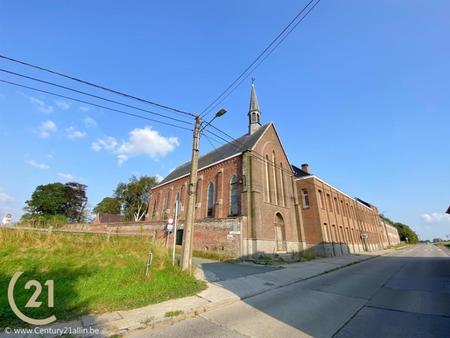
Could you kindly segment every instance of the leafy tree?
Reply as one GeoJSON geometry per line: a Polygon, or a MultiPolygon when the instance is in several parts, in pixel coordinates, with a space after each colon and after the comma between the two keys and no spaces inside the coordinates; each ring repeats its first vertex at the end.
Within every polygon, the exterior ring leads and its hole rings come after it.
{"type": "Polygon", "coordinates": [[[115,197],[106,197],[101,201],[99,202],[93,210],[96,214],[100,213],[113,214],[120,214],[121,208],[121,203],[119,198],[115,197]]]}
{"type": "MultiPolygon", "coordinates": [[[[78,222],[83,221],[84,215],[84,211],[87,202],[86,189],[86,185],[74,182],[70,182],[65,184],[59,183],[52,183],[44,185],[39,185],[32,194],[31,199],[26,201],[26,205],[25,209],[27,213],[24,218],[25,219],[30,216],[42,216],[61,215],[68,218],[71,222],[78,222]]],[[[48,219],[44,217],[43,220],[48,219]]]]}
{"type": "Polygon", "coordinates": [[[158,180],[155,176],[141,176],[139,179],[132,175],[128,183],[119,183],[115,191],[114,196],[120,200],[123,213],[126,219],[129,220],[140,221],[145,215],[147,211],[147,208],[151,193],[151,188],[157,184],[158,180]]]}
{"type": "Polygon", "coordinates": [[[411,243],[417,243],[419,240],[418,235],[407,225],[399,222],[395,222],[390,219],[387,217],[381,214],[380,216],[385,222],[389,223],[394,226],[398,230],[400,238],[400,240],[405,241],[407,237],[408,238],[408,242],[411,243]]]}
{"type": "Polygon", "coordinates": [[[31,199],[25,202],[27,206],[25,209],[28,212],[33,215],[50,215],[65,214],[66,205],[67,203],[65,186],[61,183],[52,183],[45,185],[39,185],[32,194],[31,199]]]}
{"type": "Polygon", "coordinates": [[[87,186],[83,184],[75,182],[69,182],[65,184],[65,189],[66,203],[65,214],[71,221],[78,222],[84,221],[84,212],[88,199],[86,195],[86,190],[87,186]]]}

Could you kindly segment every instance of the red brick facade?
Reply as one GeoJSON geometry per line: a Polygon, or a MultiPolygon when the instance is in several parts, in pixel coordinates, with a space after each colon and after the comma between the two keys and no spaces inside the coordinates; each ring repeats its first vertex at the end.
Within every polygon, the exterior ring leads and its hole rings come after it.
{"type": "MultiPolygon", "coordinates": [[[[267,254],[296,252],[308,248],[313,248],[321,255],[338,255],[347,253],[381,249],[390,241],[395,241],[395,229],[387,229],[380,220],[376,207],[357,199],[350,197],[316,177],[297,168],[302,174],[298,177],[298,172],[291,166],[273,123],[261,126],[259,107],[253,86],[249,114],[249,133],[243,136],[236,142],[224,146],[201,157],[199,164],[195,211],[196,224],[211,224],[215,222],[224,222],[228,225],[218,230],[211,225],[211,235],[205,226],[194,231],[194,242],[205,250],[237,250],[236,255],[246,257],[263,253],[267,254]],[[238,217],[241,221],[231,226],[228,221],[229,217],[238,217]],[[239,245],[229,245],[239,240],[239,245]]],[[[173,171],[157,186],[153,188],[148,208],[147,220],[162,222],[175,216],[175,201],[178,200],[180,206],[178,217],[182,226],[185,218],[189,177],[189,164],[184,164],[173,171]]]]}

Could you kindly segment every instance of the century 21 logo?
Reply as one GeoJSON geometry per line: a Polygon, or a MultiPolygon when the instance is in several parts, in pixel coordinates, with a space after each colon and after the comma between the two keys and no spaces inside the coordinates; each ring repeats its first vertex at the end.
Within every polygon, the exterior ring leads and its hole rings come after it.
{"type": "MultiPolygon", "coordinates": [[[[56,317],[53,315],[43,319],[34,319],[29,317],[22,313],[15,303],[14,294],[14,288],[17,281],[24,272],[16,272],[13,276],[8,286],[8,301],[12,310],[18,318],[19,318],[23,321],[33,325],[46,325],[56,321],[56,317]]],[[[25,285],[25,289],[35,288],[33,295],[30,298],[25,306],[27,308],[36,308],[41,306],[43,302],[37,301],[37,300],[42,291],[42,286],[40,282],[36,280],[29,280],[25,285]]],[[[48,294],[47,306],[50,308],[54,307],[54,280],[47,280],[44,284],[47,288],[48,294]]]]}

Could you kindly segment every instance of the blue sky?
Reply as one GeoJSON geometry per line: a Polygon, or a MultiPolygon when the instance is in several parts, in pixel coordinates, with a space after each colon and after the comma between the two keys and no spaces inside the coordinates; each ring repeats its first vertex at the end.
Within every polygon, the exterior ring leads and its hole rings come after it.
{"type": "MultiPolygon", "coordinates": [[[[314,11],[254,73],[263,122],[274,121],[292,164],[309,163],[311,171],[342,190],[375,204],[387,216],[411,225],[424,239],[450,234],[450,218],[442,214],[450,202],[450,94],[450,45],[447,40],[450,33],[450,3],[446,1],[329,1],[323,0],[314,11]]],[[[1,53],[188,111],[200,112],[265,46],[306,2],[302,1],[233,1],[163,1],[159,2],[129,1],[121,3],[108,1],[40,2],[16,1],[2,2],[0,14],[1,53]]],[[[102,197],[110,195],[118,182],[125,181],[132,175],[164,175],[190,156],[191,136],[189,132],[141,120],[128,118],[108,111],[0,84],[0,137],[3,159],[0,169],[0,214],[11,210],[17,219],[25,202],[38,184],[74,179],[87,184],[90,205],[94,206],[102,197]]],[[[222,104],[229,112],[216,123],[233,136],[246,133],[250,81],[246,81],[222,104]]],[[[84,89],[82,86],[0,60],[0,67],[84,89]]],[[[0,73],[0,78],[27,84],[33,83],[0,73]]],[[[212,147],[202,139],[202,152],[212,147]]],[[[106,93],[88,90],[109,97],[106,93]]]]}

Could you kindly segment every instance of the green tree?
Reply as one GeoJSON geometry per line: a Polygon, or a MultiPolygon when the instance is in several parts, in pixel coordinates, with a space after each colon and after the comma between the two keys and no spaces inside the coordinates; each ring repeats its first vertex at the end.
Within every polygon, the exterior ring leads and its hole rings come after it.
{"type": "Polygon", "coordinates": [[[413,244],[418,242],[419,240],[418,236],[408,225],[401,223],[397,222],[393,224],[397,229],[399,233],[400,239],[405,242],[407,237],[408,238],[408,242],[413,244]]]}
{"type": "Polygon", "coordinates": [[[140,221],[145,215],[147,211],[147,208],[151,193],[151,188],[157,184],[158,180],[155,176],[141,176],[139,179],[132,175],[128,183],[119,183],[115,191],[114,196],[120,200],[123,213],[126,219],[129,220],[140,221]]]}
{"type": "Polygon", "coordinates": [[[380,216],[385,222],[389,223],[395,227],[398,231],[400,238],[401,241],[406,241],[406,238],[408,238],[408,242],[411,243],[417,243],[419,240],[418,235],[407,225],[399,222],[395,222],[387,217],[381,214],[380,216]]]}
{"type": "Polygon", "coordinates": [[[121,208],[121,203],[119,198],[115,197],[104,197],[96,206],[93,210],[96,214],[102,213],[111,214],[120,214],[121,208]]]}
{"type": "MultiPolygon", "coordinates": [[[[31,199],[26,201],[26,205],[25,209],[27,213],[24,218],[25,220],[31,216],[44,216],[61,215],[68,218],[72,222],[79,222],[84,220],[84,212],[87,202],[86,190],[87,186],[76,182],[70,182],[65,184],[59,183],[52,183],[44,185],[39,185],[32,194],[31,199]]],[[[48,219],[45,216],[43,219],[48,219]]]]}
{"type": "Polygon", "coordinates": [[[50,215],[65,214],[66,205],[67,203],[66,190],[64,184],[60,183],[50,183],[52,184],[39,185],[32,194],[31,199],[26,201],[26,206],[25,210],[32,215],[50,215]]]}
{"type": "Polygon", "coordinates": [[[69,182],[65,184],[65,191],[66,201],[65,214],[71,221],[76,222],[80,222],[84,221],[84,212],[88,199],[86,195],[86,190],[87,186],[83,184],[75,182],[69,182]]]}

